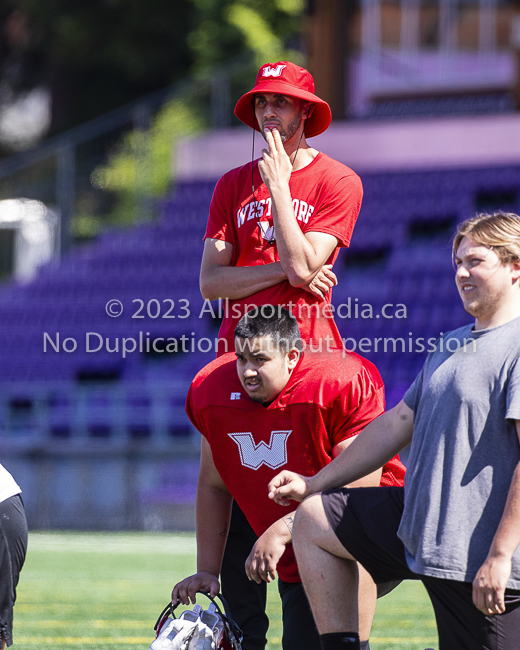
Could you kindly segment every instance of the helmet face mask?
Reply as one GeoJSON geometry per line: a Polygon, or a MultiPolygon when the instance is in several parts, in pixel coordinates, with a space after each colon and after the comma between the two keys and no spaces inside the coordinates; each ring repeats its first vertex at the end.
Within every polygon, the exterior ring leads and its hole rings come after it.
{"type": "Polygon", "coordinates": [[[176,619],[174,612],[178,604],[169,603],[160,615],[154,627],[156,634],[156,638],[150,646],[148,650],[169,650],[179,647],[179,642],[186,643],[189,650],[204,650],[208,648],[216,650],[241,650],[242,632],[231,618],[229,612],[229,608],[225,600],[219,595],[218,597],[222,604],[222,609],[206,592],[201,592],[212,601],[206,611],[200,605],[195,604],[192,610],[186,610],[176,619]]]}

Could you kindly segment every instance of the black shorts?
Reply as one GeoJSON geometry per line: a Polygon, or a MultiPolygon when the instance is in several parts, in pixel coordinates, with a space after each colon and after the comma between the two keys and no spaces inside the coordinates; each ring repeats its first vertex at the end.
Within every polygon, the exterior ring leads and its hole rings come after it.
{"type": "Polygon", "coordinates": [[[291,583],[278,579],[278,587],[282,602],[282,617],[283,627],[282,650],[315,650],[320,648],[319,635],[308,600],[301,582],[291,583]]]}
{"type": "Polygon", "coordinates": [[[241,629],[244,637],[242,644],[243,648],[249,650],[264,650],[267,643],[267,633],[269,625],[269,619],[266,613],[267,584],[263,581],[259,584],[248,579],[244,569],[245,562],[258,537],[252,529],[245,516],[234,500],[233,509],[221,572],[221,584],[222,592],[229,605],[232,617],[241,629]]]}
{"type": "Polygon", "coordinates": [[[8,647],[12,645],[13,608],[16,597],[16,588],[25,557],[27,546],[27,526],[23,504],[20,495],[16,495],[0,503],[0,632],[3,636],[8,647]]]}
{"type": "Polygon", "coordinates": [[[434,607],[439,637],[439,650],[520,650],[520,591],[506,589],[506,613],[499,615],[485,616],[472,603],[472,583],[430,577],[417,574],[410,570],[406,562],[404,545],[397,535],[404,504],[404,488],[395,487],[343,488],[322,493],[322,501],[327,518],[338,539],[351,555],[367,570],[378,585],[404,579],[422,580],[434,607]]]}

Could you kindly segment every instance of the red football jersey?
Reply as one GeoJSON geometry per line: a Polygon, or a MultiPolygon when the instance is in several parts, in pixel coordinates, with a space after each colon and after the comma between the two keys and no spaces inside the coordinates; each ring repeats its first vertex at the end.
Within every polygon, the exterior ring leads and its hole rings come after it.
{"type": "MultiPolygon", "coordinates": [[[[258,221],[266,232],[273,224],[270,193],[261,179],[256,160],[254,174],[255,197],[252,192],[251,163],[230,171],[218,181],[213,195],[205,237],[223,240],[233,245],[232,266],[253,266],[279,261],[276,243],[271,244],[263,237],[258,221]]],[[[334,235],[338,240],[338,246],[327,261],[330,265],[335,262],[340,247],[348,247],[362,201],[362,187],[360,179],[351,169],[320,152],[309,165],[291,173],[290,190],[297,222],[304,233],[319,232],[334,235]]],[[[330,308],[330,292],[323,302],[303,289],[284,281],[243,299],[226,301],[226,312],[218,337],[228,342],[220,344],[218,354],[234,351],[234,330],[241,317],[253,306],[266,304],[283,305],[291,311],[298,321],[302,338],[308,342],[330,338],[329,348],[344,347],[330,308]]]]}
{"type": "MultiPolygon", "coordinates": [[[[242,387],[236,371],[236,357],[232,353],[219,357],[200,371],[193,381],[187,396],[186,411],[195,426],[209,442],[217,469],[222,479],[244,513],[255,532],[260,535],[273,523],[295,509],[297,504],[284,508],[268,498],[267,487],[269,481],[284,468],[308,476],[313,475],[333,459],[333,449],[336,444],[359,433],[376,417],[384,411],[384,386],[378,371],[372,363],[352,352],[338,351],[322,354],[304,353],[284,389],[268,407],[252,401],[242,387]]],[[[291,543],[278,564],[278,575],[287,582],[300,581],[291,543]]],[[[396,456],[384,467],[381,485],[403,485],[405,468],[396,456]]]]}

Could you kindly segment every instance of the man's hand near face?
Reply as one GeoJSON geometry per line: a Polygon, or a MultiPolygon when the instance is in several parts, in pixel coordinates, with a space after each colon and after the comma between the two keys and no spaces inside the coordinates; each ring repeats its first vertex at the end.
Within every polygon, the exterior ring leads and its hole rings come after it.
{"type": "Polygon", "coordinates": [[[276,128],[271,131],[266,129],[265,137],[269,148],[262,151],[262,159],[258,165],[261,176],[272,196],[272,189],[275,185],[282,189],[289,191],[289,182],[292,170],[292,163],[284,148],[279,132],[276,128]]]}

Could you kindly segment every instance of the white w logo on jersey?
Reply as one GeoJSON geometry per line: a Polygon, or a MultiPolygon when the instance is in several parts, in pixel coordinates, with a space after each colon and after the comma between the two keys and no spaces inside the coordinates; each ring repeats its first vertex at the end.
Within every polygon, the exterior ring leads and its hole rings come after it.
{"type": "Polygon", "coordinates": [[[286,66],[287,65],[280,64],[275,67],[267,66],[263,69],[262,74],[263,77],[277,77],[281,76],[283,70],[286,66]]]}
{"type": "Polygon", "coordinates": [[[284,431],[272,431],[269,444],[268,445],[263,441],[256,445],[251,432],[228,434],[238,445],[240,454],[241,461],[243,466],[256,470],[260,468],[263,464],[273,469],[280,467],[287,462],[287,440],[292,430],[284,431]]]}

